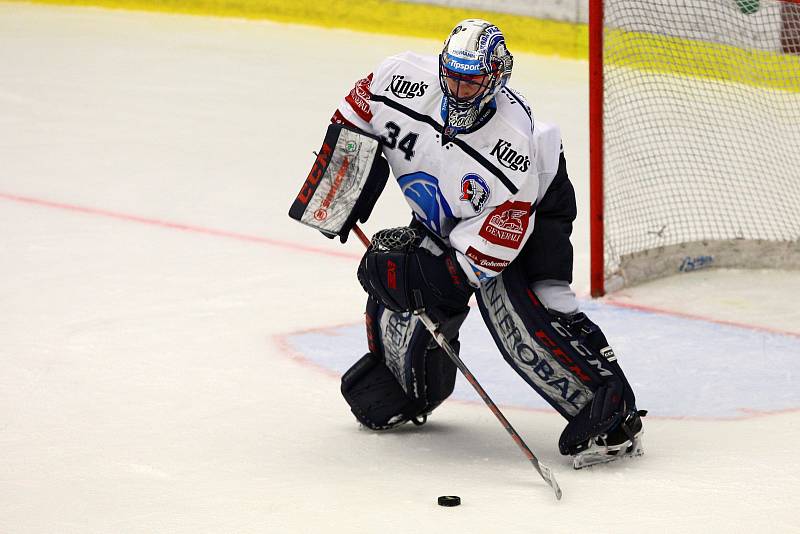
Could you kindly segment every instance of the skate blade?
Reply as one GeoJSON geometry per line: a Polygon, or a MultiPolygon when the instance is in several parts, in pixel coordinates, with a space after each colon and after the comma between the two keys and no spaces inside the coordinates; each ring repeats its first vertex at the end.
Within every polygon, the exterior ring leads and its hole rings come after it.
{"type": "Polygon", "coordinates": [[[624,458],[629,458],[638,456],[642,456],[644,452],[642,444],[642,435],[640,434],[625,451],[617,450],[618,451],[611,450],[606,447],[597,445],[573,457],[573,466],[576,470],[600,464],[609,463],[624,458]]]}

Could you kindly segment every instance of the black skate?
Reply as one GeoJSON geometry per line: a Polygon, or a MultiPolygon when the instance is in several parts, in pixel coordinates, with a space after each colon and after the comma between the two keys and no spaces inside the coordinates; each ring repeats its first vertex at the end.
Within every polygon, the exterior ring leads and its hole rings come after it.
{"type": "Polygon", "coordinates": [[[597,464],[610,462],[625,457],[639,456],[644,453],[642,444],[643,428],[641,418],[647,414],[646,410],[633,411],[628,413],[620,424],[615,428],[599,435],[595,436],[578,446],[579,452],[573,456],[573,469],[579,469],[597,464]]]}

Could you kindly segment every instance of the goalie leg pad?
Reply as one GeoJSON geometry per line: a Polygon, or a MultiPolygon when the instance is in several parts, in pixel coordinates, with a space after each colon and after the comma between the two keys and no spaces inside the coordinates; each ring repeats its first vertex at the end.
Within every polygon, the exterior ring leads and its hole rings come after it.
{"type": "MultiPolygon", "coordinates": [[[[430,413],[452,394],[455,384],[457,369],[455,365],[452,361],[440,347],[433,342],[436,347],[427,349],[425,356],[425,378],[426,400],[425,413],[430,413]]],[[[450,344],[457,354],[461,348],[458,340],[452,340],[450,344]]]]}
{"type": "Polygon", "coordinates": [[[575,447],[590,437],[604,432],[618,425],[627,411],[635,408],[635,397],[601,330],[582,313],[566,315],[546,309],[530,288],[520,263],[514,261],[502,274],[484,284],[478,297],[478,303],[485,321],[505,359],[523,379],[568,420],[568,425],[561,437],[559,445],[563,454],[574,454],[575,447]]]}
{"type": "Polygon", "coordinates": [[[368,353],[342,376],[341,391],[357,420],[372,430],[384,430],[400,425],[415,416],[420,410],[419,403],[409,398],[387,366],[376,354],[368,353]]]}
{"type": "MultiPolygon", "coordinates": [[[[444,401],[453,391],[457,369],[448,356],[439,348],[418,318],[408,313],[395,313],[370,299],[367,306],[367,334],[370,353],[357,362],[342,378],[342,394],[356,417],[362,424],[374,430],[383,430],[395,427],[411,420],[423,419],[444,401]]],[[[466,312],[448,320],[441,328],[450,341],[454,349],[458,351],[457,333],[466,316],[466,312]]]]}
{"type": "Polygon", "coordinates": [[[562,454],[573,455],[583,450],[588,446],[590,438],[616,431],[623,424],[623,419],[637,413],[635,395],[601,329],[584,314],[579,313],[568,316],[553,312],[555,317],[563,329],[580,340],[581,344],[589,350],[593,356],[588,359],[604,381],[594,393],[591,403],[584,407],[580,413],[568,423],[559,440],[559,448],[562,454]]]}
{"type": "Polygon", "coordinates": [[[542,306],[535,305],[528,295],[529,290],[522,275],[519,262],[512,262],[500,275],[482,284],[477,300],[485,323],[505,360],[525,381],[563,416],[570,421],[590,402],[600,378],[583,362],[583,358],[568,341],[562,340],[550,323],[553,319],[542,306]]]}

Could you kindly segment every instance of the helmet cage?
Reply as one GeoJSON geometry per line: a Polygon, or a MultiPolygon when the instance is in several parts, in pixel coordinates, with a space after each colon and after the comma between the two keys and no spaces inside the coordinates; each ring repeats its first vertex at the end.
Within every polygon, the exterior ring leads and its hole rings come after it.
{"type": "Polygon", "coordinates": [[[446,126],[460,130],[468,129],[477,121],[486,105],[491,102],[508,81],[510,77],[514,58],[507,49],[503,35],[495,25],[480,19],[468,19],[458,24],[445,42],[444,47],[439,57],[439,77],[440,87],[444,96],[442,113],[446,126]]]}
{"type": "Polygon", "coordinates": [[[448,58],[445,51],[440,57],[440,74],[439,78],[442,91],[448,100],[449,109],[464,110],[474,107],[479,108],[483,106],[485,96],[493,97],[497,86],[502,76],[502,68],[498,61],[494,63],[489,71],[480,70],[465,73],[463,69],[452,69],[448,67],[448,63],[453,64],[452,58],[448,58]]]}

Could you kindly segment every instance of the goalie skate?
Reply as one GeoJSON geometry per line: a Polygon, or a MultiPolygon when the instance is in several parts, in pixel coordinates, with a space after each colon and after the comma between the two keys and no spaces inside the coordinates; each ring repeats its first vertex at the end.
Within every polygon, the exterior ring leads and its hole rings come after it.
{"type": "Polygon", "coordinates": [[[636,412],[631,412],[619,426],[610,432],[601,434],[588,440],[585,449],[573,456],[573,469],[579,469],[602,463],[606,463],[627,457],[641,456],[644,452],[642,442],[643,432],[641,418],[647,412],[643,410],[636,412]]]}

